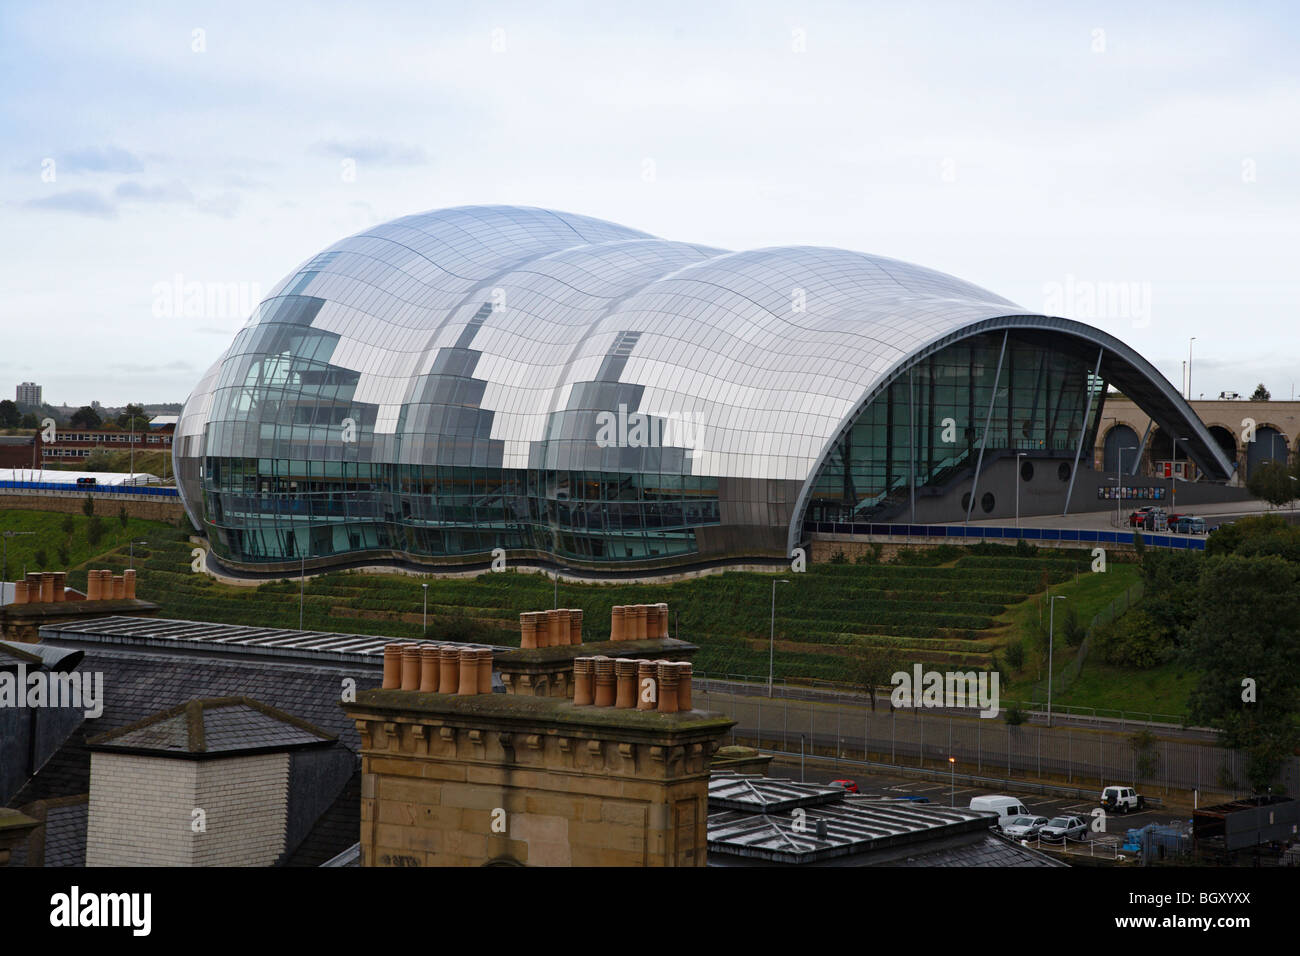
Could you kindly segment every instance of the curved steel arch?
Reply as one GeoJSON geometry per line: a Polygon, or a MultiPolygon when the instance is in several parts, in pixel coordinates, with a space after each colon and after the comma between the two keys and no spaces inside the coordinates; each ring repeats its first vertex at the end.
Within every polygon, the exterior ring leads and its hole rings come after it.
{"type": "Polygon", "coordinates": [[[1121,389],[1161,427],[1180,426],[1189,431],[1188,454],[1203,471],[1221,479],[1229,478],[1235,469],[1188,403],[1159,372],[1136,351],[1110,334],[1074,320],[1040,315],[1026,314],[1001,316],[976,322],[932,339],[888,369],[841,422],[834,435],[825,442],[814,467],[800,489],[793,511],[787,539],[787,554],[792,553],[802,539],[801,531],[811,491],[835,445],[842,440],[868,406],[903,375],[922,361],[949,346],[983,333],[1024,329],[1062,333],[1112,356],[1120,363],[1118,370],[1129,369],[1135,378],[1113,376],[1107,380],[1125,386],[1121,389]]]}

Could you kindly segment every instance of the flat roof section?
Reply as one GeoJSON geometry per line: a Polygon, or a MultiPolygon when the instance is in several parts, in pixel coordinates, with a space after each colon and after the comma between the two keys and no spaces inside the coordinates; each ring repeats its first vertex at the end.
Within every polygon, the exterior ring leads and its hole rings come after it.
{"type": "MultiPolygon", "coordinates": [[[[171,652],[190,651],[231,655],[305,659],[318,661],[382,663],[384,646],[404,638],[317,631],[256,627],[183,620],[113,616],[80,622],[57,623],[43,626],[39,633],[43,642],[150,647],[171,652]]],[[[422,640],[414,643],[490,649],[497,653],[510,649],[493,645],[433,640],[422,640]]]]}

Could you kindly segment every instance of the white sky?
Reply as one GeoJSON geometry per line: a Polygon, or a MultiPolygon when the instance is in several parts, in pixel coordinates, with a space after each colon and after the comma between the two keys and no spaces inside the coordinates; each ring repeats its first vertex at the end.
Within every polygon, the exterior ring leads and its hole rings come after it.
{"type": "Polygon", "coordinates": [[[129,11],[98,4],[4,4],[0,16],[0,398],[25,378],[44,384],[46,401],[67,404],[181,401],[243,323],[244,314],[153,317],[160,283],[239,283],[262,295],[297,264],[346,234],[400,215],[450,205],[505,202],[549,207],[605,218],[661,236],[735,249],[800,244],[840,246],[920,263],[977,283],[1034,311],[1048,310],[1090,322],[1129,342],[1179,385],[1190,336],[1196,336],[1193,394],[1267,387],[1285,399],[1300,376],[1300,93],[1295,4],[1091,3],[1069,11],[1042,4],[800,4],[757,1],[731,4],[447,4],[143,4],[129,11]],[[1129,305],[1089,306],[1090,292],[1129,291],[1129,305]],[[345,159],[356,161],[355,182],[341,176],[345,159]],[[41,179],[44,160],[54,160],[54,181],[41,179]],[[194,29],[202,29],[206,50],[194,52],[194,29]]]}

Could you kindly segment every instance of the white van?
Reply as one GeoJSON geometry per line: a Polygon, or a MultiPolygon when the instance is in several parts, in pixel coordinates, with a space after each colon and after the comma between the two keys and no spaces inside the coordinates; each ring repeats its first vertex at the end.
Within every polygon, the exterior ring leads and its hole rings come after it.
{"type": "Polygon", "coordinates": [[[1031,816],[1030,811],[1026,809],[1018,798],[1002,795],[991,795],[972,798],[969,805],[969,809],[989,813],[996,813],[998,817],[997,825],[1001,827],[1007,824],[1015,816],[1031,816]]]}

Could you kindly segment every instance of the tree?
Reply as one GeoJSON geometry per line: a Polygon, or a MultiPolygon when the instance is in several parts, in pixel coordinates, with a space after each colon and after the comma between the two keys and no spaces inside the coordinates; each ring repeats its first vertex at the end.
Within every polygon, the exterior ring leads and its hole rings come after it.
{"type": "Polygon", "coordinates": [[[21,420],[21,416],[17,406],[14,401],[7,399],[0,401],[0,427],[9,428],[15,428],[19,426],[21,420]]]}
{"type": "Polygon", "coordinates": [[[71,415],[69,422],[71,427],[89,430],[99,429],[102,425],[102,419],[96,410],[90,406],[83,406],[71,415]]]}
{"type": "Polygon", "coordinates": [[[112,470],[111,461],[111,455],[106,448],[96,448],[85,459],[82,467],[85,471],[92,472],[103,472],[112,470]]]}
{"type": "Polygon", "coordinates": [[[123,528],[127,527],[129,520],[128,514],[124,504],[120,506],[118,517],[120,523],[123,528]]]}
{"type": "Polygon", "coordinates": [[[92,495],[88,493],[84,499],[82,508],[84,516],[91,517],[94,515],[94,500],[92,495]]]}
{"type": "Polygon", "coordinates": [[[1259,383],[1251,397],[1251,401],[1269,401],[1271,397],[1270,393],[1263,383],[1259,383]]]}
{"type": "Polygon", "coordinates": [[[1225,746],[1245,752],[1247,780],[1258,791],[1271,784],[1300,739],[1300,566],[1274,555],[1250,557],[1234,555],[1208,557],[1200,578],[1198,614],[1189,631],[1186,658],[1203,673],[1189,700],[1189,722],[1221,730],[1225,746]]]}
{"type": "Polygon", "coordinates": [[[1277,461],[1268,461],[1254,469],[1247,479],[1247,490],[1257,498],[1268,502],[1275,507],[1283,507],[1297,497],[1297,486],[1300,482],[1295,479],[1287,465],[1277,461]]]}
{"type": "Polygon", "coordinates": [[[39,420],[35,413],[29,412],[22,416],[20,427],[26,429],[38,429],[40,426],[39,420]]]}
{"type": "Polygon", "coordinates": [[[860,689],[869,697],[873,712],[876,708],[876,694],[877,688],[891,684],[892,675],[900,669],[901,662],[893,648],[877,645],[859,644],[849,660],[847,675],[850,684],[860,689]]]}
{"type": "Polygon", "coordinates": [[[134,404],[128,404],[125,411],[117,418],[117,425],[123,430],[140,432],[149,430],[149,419],[142,406],[134,404]]]}

